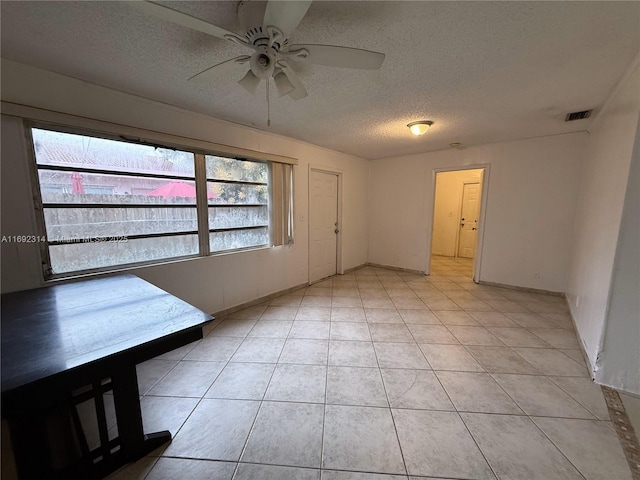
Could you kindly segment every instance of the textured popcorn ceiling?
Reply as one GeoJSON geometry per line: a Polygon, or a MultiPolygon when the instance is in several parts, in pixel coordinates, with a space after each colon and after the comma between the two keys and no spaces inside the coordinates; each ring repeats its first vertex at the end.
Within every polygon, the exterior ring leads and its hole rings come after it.
{"type": "MultiPolygon", "coordinates": [[[[381,71],[363,71],[316,66],[297,69],[310,95],[299,101],[271,98],[271,128],[267,128],[264,86],[254,97],[235,83],[245,74],[242,67],[207,85],[188,84],[187,78],[214,64],[251,51],[237,45],[149,17],[121,2],[107,1],[61,2],[1,1],[1,51],[5,58],[249,126],[273,132],[370,159],[444,149],[452,142],[471,145],[585,130],[592,120],[563,123],[566,112],[600,107],[637,54],[640,43],[640,2],[508,2],[348,1],[314,2],[296,31],[290,36],[290,43],[324,43],[376,50],[387,54],[381,71]],[[424,137],[414,137],[404,125],[418,119],[433,119],[434,125],[424,137]]],[[[169,6],[237,32],[236,2],[166,2],[169,6]]]]}

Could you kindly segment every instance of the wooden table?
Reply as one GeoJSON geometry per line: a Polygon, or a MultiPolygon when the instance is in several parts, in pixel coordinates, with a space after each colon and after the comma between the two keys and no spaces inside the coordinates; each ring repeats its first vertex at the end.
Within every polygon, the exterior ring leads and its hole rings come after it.
{"type": "Polygon", "coordinates": [[[145,435],[143,430],[136,371],[136,364],[202,338],[202,326],[214,319],[198,309],[133,275],[119,275],[2,295],[1,370],[2,416],[8,420],[16,463],[21,480],[65,478],[102,478],[126,463],[138,459],[169,440],[172,435],[167,431],[145,435]],[[90,451],[75,406],[89,399],[94,400],[101,446],[90,451]],[[103,396],[111,391],[113,395],[119,436],[110,440],[103,396]]]}

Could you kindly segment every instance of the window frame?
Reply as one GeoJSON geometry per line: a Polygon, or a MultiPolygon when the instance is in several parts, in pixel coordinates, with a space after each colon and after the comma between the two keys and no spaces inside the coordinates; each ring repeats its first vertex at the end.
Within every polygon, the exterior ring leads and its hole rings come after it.
{"type": "MultiPolygon", "coordinates": [[[[24,127],[29,159],[29,173],[36,216],[36,229],[39,239],[47,239],[47,226],[44,212],[44,208],[78,208],[78,204],[60,204],[43,202],[39,176],[39,170],[72,171],[84,173],[103,174],[176,180],[185,180],[194,181],[196,186],[195,204],[174,205],[166,204],[157,205],[161,208],[196,208],[197,231],[189,231],[127,235],[128,239],[136,239],[160,237],[165,238],[182,235],[197,235],[198,253],[187,255],[119,264],[53,274],[49,246],[78,243],[70,241],[66,242],[44,240],[39,242],[44,281],[63,280],[105,273],[115,273],[142,267],[172,263],[212,256],[224,255],[269,248],[273,247],[270,240],[262,244],[223,250],[210,251],[210,234],[216,232],[250,230],[267,227],[270,239],[272,235],[271,208],[272,198],[269,178],[265,183],[260,182],[208,179],[206,171],[206,155],[215,156],[240,161],[246,161],[266,164],[270,172],[272,163],[298,164],[296,159],[282,158],[291,161],[277,162],[279,161],[244,156],[217,149],[214,143],[211,148],[196,147],[194,143],[208,143],[202,141],[181,137],[186,141],[178,143],[170,141],[143,138],[77,126],[71,126],[54,122],[22,118],[24,127]],[[106,169],[38,165],[32,129],[38,129],[128,143],[182,151],[194,154],[194,177],[175,175],[113,171],[106,169]],[[236,206],[241,207],[247,205],[209,204],[207,196],[207,183],[229,183],[266,186],[269,193],[269,200],[266,206],[269,211],[269,219],[267,225],[245,227],[209,228],[209,209],[218,207],[225,208],[236,206]]],[[[153,208],[153,204],[85,204],[87,208],[153,208]]],[[[266,153],[265,157],[278,157],[266,153]]],[[[238,150],[230,146],[230,150],[238,150]]]]}

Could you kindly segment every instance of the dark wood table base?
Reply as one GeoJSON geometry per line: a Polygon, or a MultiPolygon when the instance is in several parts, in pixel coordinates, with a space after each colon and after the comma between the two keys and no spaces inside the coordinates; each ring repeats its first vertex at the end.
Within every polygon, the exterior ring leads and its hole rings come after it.
{"type": "Polygon", "coordinates": [[[131,275],[124,275],[2,295],[2,416],[8,423],[19,480],[94,480],[103,478],[127,463],[138,460],[171,440],[170,431],[144,434],[136,368],[137,364],[202,338],[202,327],[214,318],[144,281],[131,275]],[[92,438],[89,446],[77,407],[93,400],[98,439],[92,438]],[[116,438],[110,438],[104,398],[112,393],[118,432],[116,438]]]}
{"type": "Polygon", "coordinates": [[[102,479],[126,464],[140,459],[171,440],[171,433],[167,431],[145,434],[143,428],[135,366],[129,366],[117,372],[109,379],[100,379],[93,383],[89,389],[83,388],[78,394],[72,393],[65,402],[51,398],[47,408],[18,410],[8,419],[16,463],[21,480],[85,480],[102,479]],[[76,406],[93,399],[100,441],[99,445],[91,450],[76,406]],[[110,439],[104,397],[111,390],[113,394],[119,435],[110,439]]]}

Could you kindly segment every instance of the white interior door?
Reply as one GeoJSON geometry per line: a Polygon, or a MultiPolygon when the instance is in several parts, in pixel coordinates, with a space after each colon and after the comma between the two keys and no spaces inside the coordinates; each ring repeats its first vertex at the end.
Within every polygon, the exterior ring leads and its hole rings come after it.
{"type": "Polygon", "coordinates": [[[477,239],[480,198],[480,183],[464,183],[463,188],[461,207],[460,228],[458,239],[457,257],[473,258],[475,253],[477,239]]]}
{"type": "Polygon", "coordinates": [[[310,199],[309,205],[310,265],[310,283],[337,274],[337,237],[339,232],[338,225],[338,175],[311,170],[309,183],[310,199]]]}

